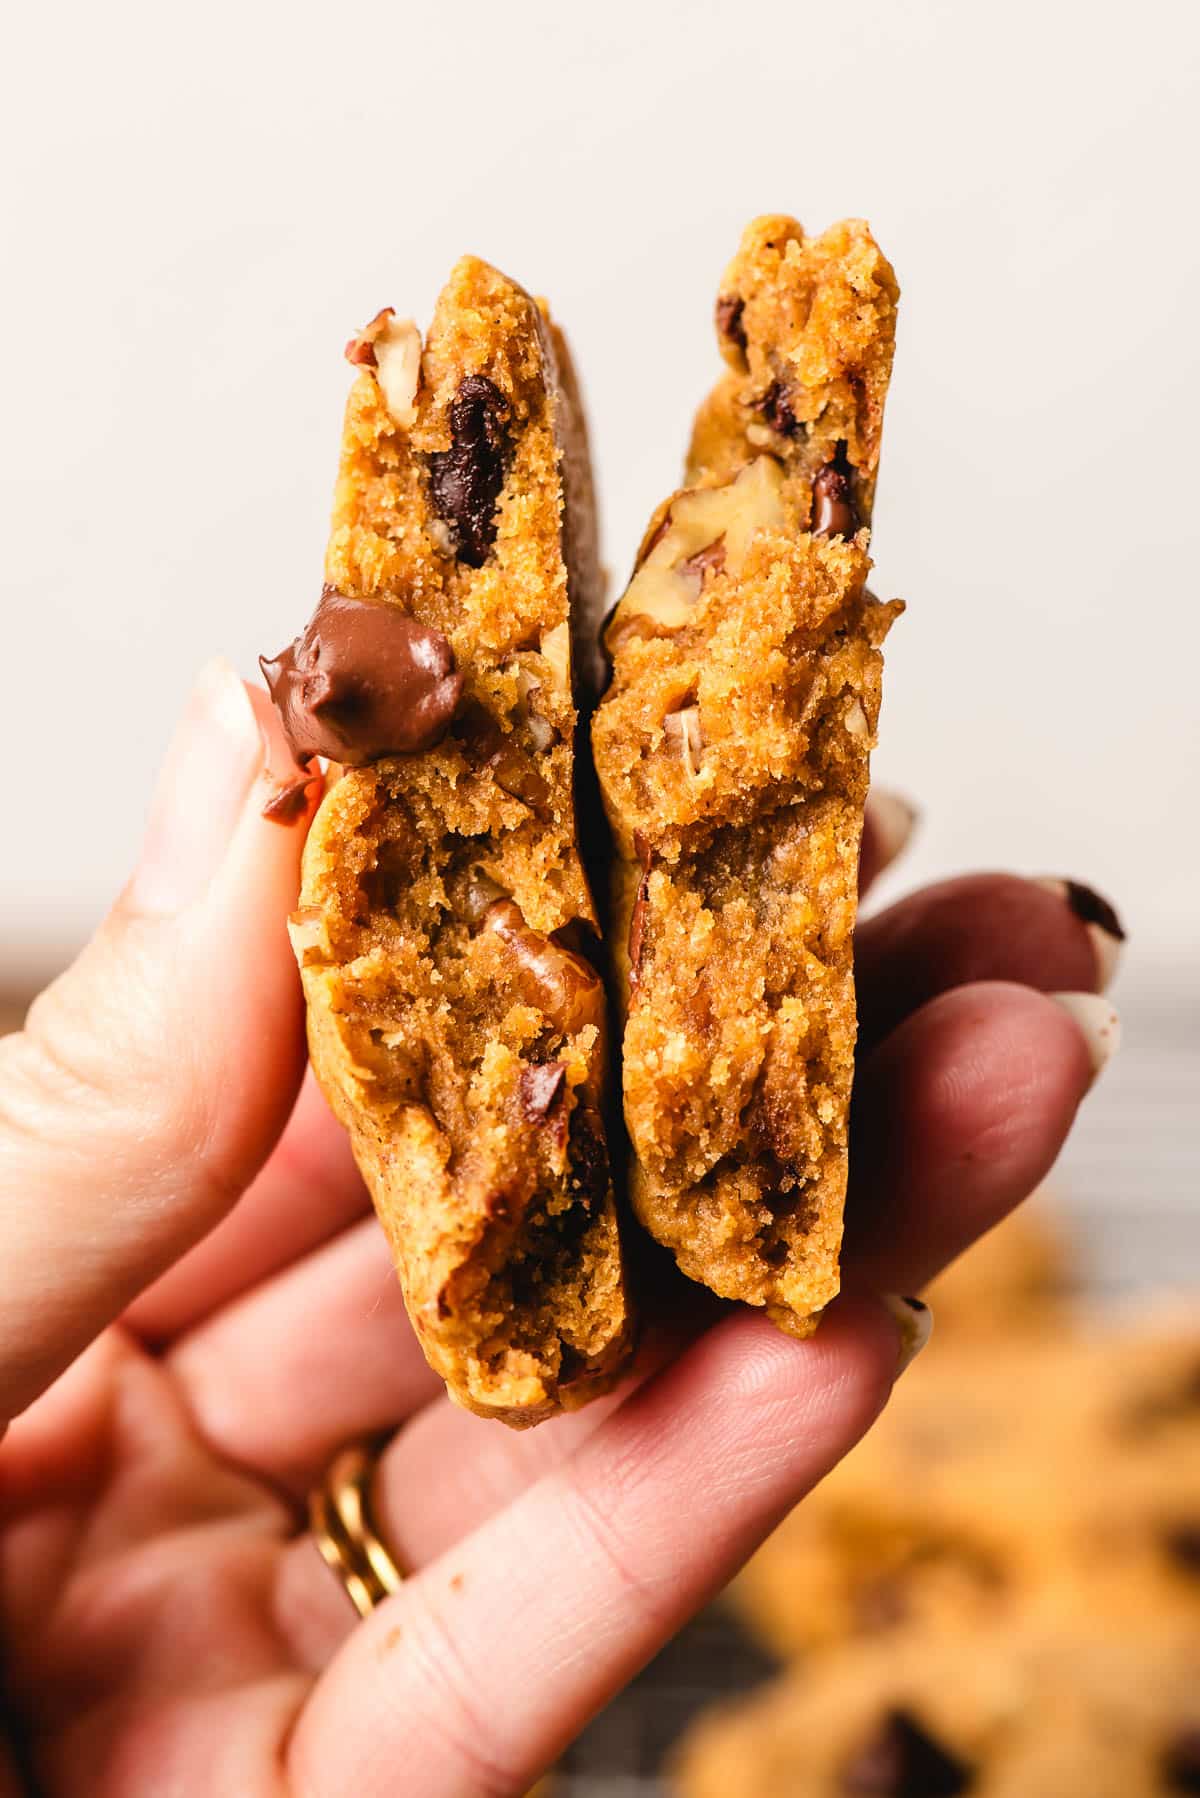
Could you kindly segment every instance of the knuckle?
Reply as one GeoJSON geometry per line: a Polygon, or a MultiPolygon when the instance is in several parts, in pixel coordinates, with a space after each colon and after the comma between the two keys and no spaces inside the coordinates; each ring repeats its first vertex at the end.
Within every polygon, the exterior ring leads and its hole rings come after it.
{"type": "Polygon", "coordinates": [[[214,1126],[211,1096],[192,1059],[168,1040],[162,1024],[161,1001],[148,989],[148,970],[83,967],[73,969],[34,1000],[22,1030],[0,1040],[0,1127],[11,1143],[24,1142],[44,1156],[51,1143],[71,1159],[87,1159],[95,1176],[134,1173],[149,1195],[177,1187],[180,1168],[186,1166],[188,1187],[214,1209],[229,1204],[242,1188],[235,1169],[228,1168],[214,1126]]]}
{"type": "MultiPolygon", "coordinates": [[[[623,1610],[639,1624],[658,1631],[668,1628],[671,1622],[669,1596],[654,1579],[638,1569],[636,1556],[629,1547],[629,1532],[623,1530],[617,1520],[623,1508],[620,1498],[626,1479],[619,1468],[606,1469],[604,1491],[617,1493],[616,1503],[606,1507],[598,1502],[595,1491],[572,1469],[567,1469],[568,1514],[572,1516],[585,1549],[600,1557],[602,1573],[619,1594],[623,1610]]],[[[630,1477],[640,1483],[642,1470],[630,1468],[630,1477]]]]}
{"type": "Polygon", "coordinates": [[[461,1652],[453,1629],[432,1602],[413,1606],[405,1633],[408,1672],[414,1686],[413,1699],[414,1714],[421,1716],[423,1727],[440,1741],[448,1774],[455,1782],[450,1789],[470,1791],[472,1798],[511,1798],[525,1789],[526,1782],[521,1771],[496,1753],[496,1718],[483,1715],[471,1701],[472,1675],[461,1652]]]}

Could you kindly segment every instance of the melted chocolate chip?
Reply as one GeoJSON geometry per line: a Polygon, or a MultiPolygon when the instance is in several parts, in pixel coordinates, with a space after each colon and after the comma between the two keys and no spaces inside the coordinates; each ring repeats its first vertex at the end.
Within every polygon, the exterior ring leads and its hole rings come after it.
{"type": "Polygon", "coordinates": [[[351,766],[363,766],[386,755],[424,750],[436,743],[449,727],[462,691],[462,676],[455,671],[451,648],[441,631],[423,625],[398,606],[384,601],[362,601],[327,588],[303,634],[271,661],[260,657],[260,665],[294,754],[301,763],[318,754],[351,766]]]}
{"type": "Polygon", "coordinates": [[[275,792],[263,807],[261,815],[264,819],[286,825],[290,825],[303,815],[307,808],[310,788],[317,777],[309,771],[301,770],[275,792]]]}
{"type": "Polygon", "coordinates": [[[566,1078],[566,1067],[564,1063],[557,1062],[526,1067],[519,1077],[518,1090],[523,1116],[528,1123],[540,1123],[545,1119],[563,1092],[566,1078]]]}
{"type": "Polygon", "coordinates": [[[1082,883],[1065,880],[1067,902],[1071,910],[1083,923],[1094,923],[1118,941],[1126,941],[1126,933],[1112,905],[1098,893],[1082,883]]]}
{"type": "Polygon", "coordinates": [[[778,434],[785,437],[792,437],[800,430],[800,424],[792,410],[784,386],[776,380],[767,390],[760,403],[759,408],[767,424],[778,434]]]}
{"type": "Polygon", "coordinates": [[[482,567],[496,536],[495,506],[503,483],[508,444],[509,402],[489,378],[476,374],[465,377],[450,408],[451,449],[430,456],[431,493],[437,513],[454,528],[457,558],[471,567],[482,567]]]}
{"type": "Polygon", "coordinates": [[[1191,1794],[1200,1793],[1200,1726],[1192,1726],[1181,1731],[1168,1745],[1163,1761],[1163,1772],[1171,1791],[1191,1794]]]}
{"type": "Polygon", "coordinates": [[[890,1712],[877,1732],[842,1770],[840,1790],[848,1798],[955,1798],[969,1789],[974,1775],[969,1767],[928,1735],[910,1714],[900,1709],[890,1712]]]}
{"type": "Polygon", "coordinates": [[[747,339],[743,321],[744,305],[743,299],[735,295],[726,295],[719,297],[716,307],[716,323],[719,332],[733,343],[744,355],[747,348],[747,339]]]}
{"type": "Polygon", "coordinates": [[[814,535],[847,538],[854,535],[859,526],[852,498],[849,472],[840,449],[838,457],[818,472],[813,484],[813,512],[812,531],[814,535]]]}

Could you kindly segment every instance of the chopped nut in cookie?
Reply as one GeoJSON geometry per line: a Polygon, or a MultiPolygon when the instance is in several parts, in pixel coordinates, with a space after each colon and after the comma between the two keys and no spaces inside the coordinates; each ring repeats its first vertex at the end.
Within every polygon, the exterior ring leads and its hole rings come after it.
{"type": "Polygon", "coordinates": [[[566,1078],[566,1066],[562,1061],[525,1068],[521,1073],[519,1081],[519,1095],[524,1118],[529,1122],[540,1122],[545,1119],[564,1091],[566,1078]]]}
{"type": "Polygon", "coordinates": [[[416,401],[421,375],[421,338],[417,326],[410,320],[399,320],[389,317],[384,328],[374,340],[374,349],[377,378],[388,411],[394,423],[401,429],[410,430],[416,419],[416,401]]]}
{"type": "Polygon", "coordinates": [[[394,308],[384,307],[346,344],[344,352],[346,360],[355,366],[376,367],[375,343],[394,315],[394,308]]]}
{"type": "Polygon", "coordinates": [[[687,490],[675,498],[613,617],[607,635],[610,649],[616,649],[636,618],[649,619],[657,634],[671,634],[687,623],[709,573],[727,573],[736,578],[740,572],[750,540],[761,532],[782,530],[785,522],[781,469],[771,457],[761,456],[749,463],[732,482],[720,487],[687,490]]]}
{"type": "Polygon", "coordinates": [[[604,1015],[604,995],[601,980],[589,963],[528,926],[515,901],[506,899],[493,902],[483,918],[483,928],[499,938],[514,959],[519,977],[523,978],[531,1001],[539,1006],[563,1035],[572,1035],[590,1026],[601,1027],[604,1015]]]}
{"type": "Polygon", "coordinates": [[[699,708],[693,703],[670,713],[664,718],[663,727],[667,743],[671,751],[682,761],[689,778],[695,778],[699,768],[703,744],[699,708]]]}
{"type": "Polygon", "coordinates": [[[564,621],[544,633],[540,640],[539,651],[549,666],[561,690],[569,694],[571,685],[570,666],[570,636],[568,624],[564,621]]]}

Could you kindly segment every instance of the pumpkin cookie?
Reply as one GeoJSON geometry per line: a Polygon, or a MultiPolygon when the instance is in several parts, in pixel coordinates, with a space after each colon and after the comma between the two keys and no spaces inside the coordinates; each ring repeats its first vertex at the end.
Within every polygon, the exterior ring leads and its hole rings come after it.
{"type": "Polygon", "coordinates": [[[1171,1798],[1200,1790],[1200,1631],[1190,1625],[1164,1627],[1084,1607],[1067,1617],[1035,1613],[1003,1631],[914,1635],[838,1657],[810,1673],[796,1668],[752,1698],[715,1709],[695,1724],[679,1752],[672,1789],[683,1798],[933,1798],[1171,1798]]]}
{"type": "Polygon", "coordinates": [[[866,591],[868,534],[898,298],[893,272],[862,222],[845,222],[812,240],[793,219],[768,217],[751,224],[723,283],[716,325],[729,370],[698,413],[683,486],[653,514],[629,585],[604,631],[613,678],[592,726],[595,762],[618,851],[612,918],[624,1020],[624,1110],[633,1149],[630,1190],[638,1217],[694,1280],[765,1310],[786,1331],[804,1337],[837,1290],[855,1018],[852,965],[859,839],[880,699],[881,642],[898,611],[866,591]]]}
{"type": "Polygon", "coordinates": [[[1145,1611],[1200,1621],[1200,1332],[1183,1318],[1140,1329],[1083,1330],[1066,1317],[1005,1336],[954,1341],[935,1335],[917,1377],[902,1381],[875,1427],[780,1526],[734,1582],[729,1598],[753,1633],[786,1659],[852,1639],[897,1636],[914,1625],[944,1627],[967,1635],[1020,1612],[1032,1594],[1074,1588],[1113,1613],[1145,1611]]]}
{"type": "Polygon", "coordinates": [[[581,1404],[610,1386],[628,1356],[632,1329],[605,1134],[605,994],[592,960],[598,928],[577,837],[574,801],[576,699],[572,639],[593,649],[600,587],[586,442],[562,342],[535,301],[492,267],[468,257],[452,271],[424,346],[416,327],[382,311],[346,348],[358,372],[348,399],[323,598],[303,636],[264,670],[299,757],[326,755],[337,765],[306,845],[300,908],[290,926],[305,985],[312,1064],[335,1112],[345,1125],[393,1251],[411,1319],[427,1357],[462,1406],[520,1427],[581,1404]]]}

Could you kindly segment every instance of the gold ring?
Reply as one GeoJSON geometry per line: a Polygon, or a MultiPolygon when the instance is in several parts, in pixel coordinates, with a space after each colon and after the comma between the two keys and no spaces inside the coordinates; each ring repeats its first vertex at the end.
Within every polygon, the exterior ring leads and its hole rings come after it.
{"type": "Polygon", "coordinates": [[[360,1616],[365,1617],[387,1596],[399,1590],[405,1574],[381,1538],[374,1522],[370,1499],[370,1489],[377,1462],[377,1450],[358,1444],[341,1452],[330,1465],[321,1483],[310,1492],[308,1503],[310,1529],[324,1561],[338,1577],[360,1616]]]}

